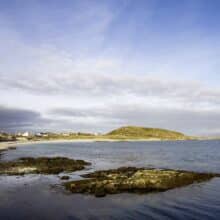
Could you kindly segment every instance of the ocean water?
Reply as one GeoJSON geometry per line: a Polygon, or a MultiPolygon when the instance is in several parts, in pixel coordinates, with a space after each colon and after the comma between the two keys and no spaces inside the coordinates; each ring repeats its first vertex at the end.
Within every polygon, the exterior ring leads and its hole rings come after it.
{"type": "MultiPolygon", "coordinates": [[[[214,178],[209,181],[163,192],[140,195],[126,193],[114,195],[109,195],[103,198],[96,198],[90,195],[72,194],[66,191],[62,186],[62,182],[58,175],[26,175],[24,176],[0,176],[0,220],[11,219],[67,219],[71,220],[78,219],[199,219],[220,219],[220,178],[214,178]]],[[[6,151],[1,158],[1,160],[12,160],[21,157],[28,156],[32,156],[36,157],[41,156],[62,156],[89,161],[93,164],[82,171],[71,173],[71,179],[80,179],[80,174],[102,169],[117,168],[123,166],[149,167],[162,168],[180,169],[204,172],[209,172],[220,173],[220,141],[177,141],[175,142],[76,142],[36,144],[20,146],[15,150],[6,151]]]]}

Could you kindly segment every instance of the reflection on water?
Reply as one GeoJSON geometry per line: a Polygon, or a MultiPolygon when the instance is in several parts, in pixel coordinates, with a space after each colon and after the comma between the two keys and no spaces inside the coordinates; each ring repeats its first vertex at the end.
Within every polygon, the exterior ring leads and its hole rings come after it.
{"type": "MultiPolygon", "coordinates": [[[[73,195],[65,191],[60,185],[61,181],[57,176],[31,175],[21,177],[12,177],[0,176],[0,219],[220,219],[220,178],[215,178],[210,181],[176,189],[165,192],[142,195],[129,194],[111,195],[104,198],[96,198],[92,196],[82,195],[77,194],[73,195]]],[[[24,156],[66,156],[90,161],[94,164],[86,171],[82,171],[72,174],[72,178],[78,179],[80,173],[98,169],[103,169],[122,166],[143,166],[162,167],[200,171],[220,172],[220,142],[216,141],[188,141],[186,142],[154,142],[150,143],[142,142],[128,143],[124,142],[114,143],[69,143],[37,144],[26,147],[21,147],[14,151],[5,152],[2,158],[4,160],[9,160],[24,156]]]]}

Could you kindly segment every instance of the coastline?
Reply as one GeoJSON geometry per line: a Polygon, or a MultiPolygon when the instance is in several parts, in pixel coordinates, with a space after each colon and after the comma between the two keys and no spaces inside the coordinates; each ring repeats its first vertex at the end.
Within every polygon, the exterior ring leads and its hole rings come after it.
{"type": "MultiPolygon", "coordinates": [[[[153,138],[149,139],[119,139],[101,138],[95,138],[91,139],[87,138],[89,139],[69,139],[71,140],[64,139],[46,140],[42,140],[18,141],[0,142],[0,150],[6,150],[10,148],[11,147],[13,147],[21,145],[35,144],[52,143],[62,143],[66,142],[68,143],[75,142],[73,143],[80,142],[151,142],[162,141],[160,142],[169,141],[186,141],[190,139],[178,139],[174,140],[162,139],[157,139],[153,138]]],[[[199,140],[201,139],[196,139],[199,140]]]]}
{"type": "Polygon", "coordinates": [[[88,139],[71,140],[61,139],[57,140],[44,140],[28,141],[16,141],[4,142],[0,142],[0,150],[6,150],[13,146],[25,145],[32,144],[49,143],[70,142],[94,142],[94,140],[88,139]]]}

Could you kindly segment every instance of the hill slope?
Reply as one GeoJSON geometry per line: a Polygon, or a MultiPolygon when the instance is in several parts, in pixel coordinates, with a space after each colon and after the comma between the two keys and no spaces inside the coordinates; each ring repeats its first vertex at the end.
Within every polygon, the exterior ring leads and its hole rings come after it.
{"type": "Polygon", "coordinates": [[[186,139],[190,138],[186,136],[182,133],[174,131],[164,129],[154,128],[149,128],[133,126],[125,126],[127,127],[122,127],[114,130],[106,134],[106,136],[114,138],[127,138],[136,139],[134,138],[141,139],[168,139],[172,140],[177,139],[183,140],[181,139],[186,139]]]}

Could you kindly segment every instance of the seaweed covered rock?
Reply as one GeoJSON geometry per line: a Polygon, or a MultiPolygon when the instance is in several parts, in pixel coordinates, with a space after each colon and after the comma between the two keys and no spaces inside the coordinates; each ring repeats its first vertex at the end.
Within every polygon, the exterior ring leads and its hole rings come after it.
{"type": "Polygon", "coordinates": [[[199,182],[208,180],[218,175],[217,174],[199,173],[192,172],[186,171],[170,170],[150,169],[129,167],[127,168],[121,168],[112,170],[102,171],[98,171],[88,174],[82,176],[90,179],[86,179],[75,181],[71,181],[64,184],[66,188],[73,193],[84,193],[93,194],[98,197],[104,196],[107,194],[113,194],[125,192],[141,193],[145,193],[157,191],[163,191],[174,188],[191,184],[195,182],[199,182]]]}
{"type": "Polygon", "coordinates": [[[61,176],[60,179],[63,180],[69,180],[71,178],[69,176],[65,175],[63,176],[61,176]]]}
{"type": "Polygon", "coordinates": [[[0,174],[14,175],[31,174],[29,173],[36,174],[58,174],[62,172],[71,172],[84,169],[86,165],[90,165],[91,164],[82,160],[76,160],[63,157],[53,157],[55,158],[43,157],[35,158],[29,157],[25,157],[27,158],[21,158],[15,161],[0,162],[0,174]]]}

